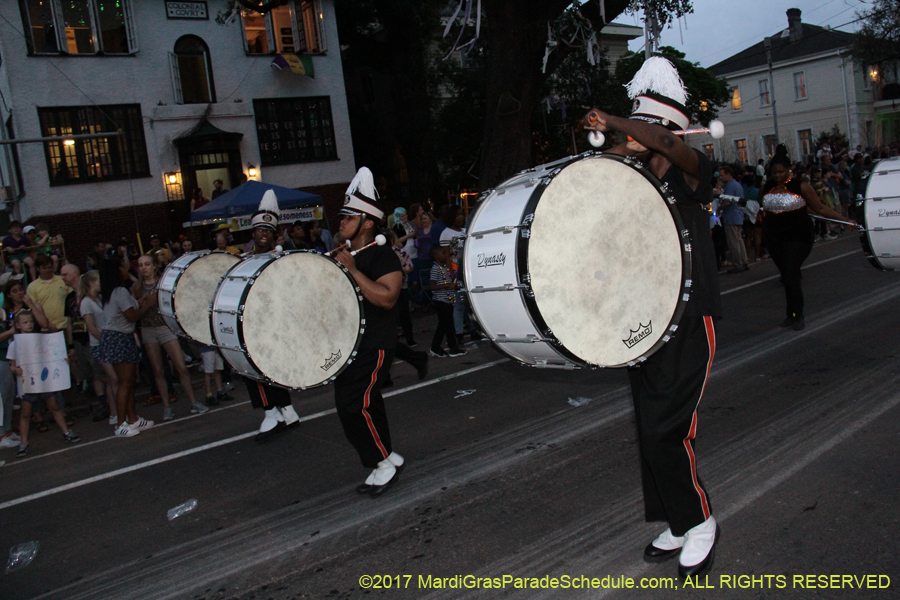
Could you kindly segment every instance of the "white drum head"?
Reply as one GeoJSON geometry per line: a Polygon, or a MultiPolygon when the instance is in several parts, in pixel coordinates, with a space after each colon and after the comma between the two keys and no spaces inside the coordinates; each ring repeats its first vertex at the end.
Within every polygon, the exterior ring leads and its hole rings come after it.
{"type": "Polygon", "coordinates": [[[174,294],[174,309],[178,322],[190,338],[204,345],[214,345],[210,328],[210,306],[221,277],[240,260],[236,255],[222,252],[213,252],[200,257],[189,264],[177,282],[174,294]]]}
{"type": "Polygon", "coordinates": [[[329,258],[312,252],[291,252],[274,260],[260,272],[245,298],[242,324],[243,338],[247,353],[259,371],[278,385],[294,388],[305,388],[322,384],[338,373],[352,357],[361,335],[362,306],[354,284],[344,270],[329,258]]]}
{"type": "Polygon", "coordinates": [[[589,363],[602,366],[624,366],[647,352],[665,335],[676,311],[683,288],[683,256],[679,231],[667,204],[654,184],[631,166],[600,156],[577,161],[563,169],[548,185],[537,204],[528,245],[528,266],[535,301],[543,318],[555,337],[571,353],[589,363]]]}

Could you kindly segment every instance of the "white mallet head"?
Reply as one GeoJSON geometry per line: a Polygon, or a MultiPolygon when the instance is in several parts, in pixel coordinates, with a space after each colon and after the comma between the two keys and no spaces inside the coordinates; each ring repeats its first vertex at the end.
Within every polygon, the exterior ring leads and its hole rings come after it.
{"type": "Polygon", "coordinates": [[[380,234],[378,234],[374,239],[377,245],[381,246],[385,244],[386,243],[386,239],[384,235],[380,234]]]}
{"type": "Polygon", "coordinates": [[[592,130],[588,135],[588,141],[593,147],[598,148],[605,144],[605,136],[601,131],[592,130]]]}
{"type": "Polygon", "coordinates": [[[714,120],[710,122],[709,127],[710,136],[715,139],[719,139],[724,137],[725,132],[725,128],[723,123],[719,120],[714,120]]]}
{"type": "Polygon", "coordinates": [[[277,252],[281,252],[283,249],[281,245],[276,245],[275,247],[275,251],[277,252]]]}

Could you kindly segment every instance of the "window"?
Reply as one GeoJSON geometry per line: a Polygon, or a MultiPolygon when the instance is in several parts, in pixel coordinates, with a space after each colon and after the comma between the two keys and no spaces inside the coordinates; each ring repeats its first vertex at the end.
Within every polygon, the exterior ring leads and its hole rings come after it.
{"type": "Polygon", "coordinates": [[[742,107],[741,102],[741,98],[740,94],[739,87],[736,86],[732,88],[732,111],[740,111],[742,107]]]}
{"type": "Polygon", "coordinates": [[[337,159],[330,101],[329,97],[308,97],[304,98],[260,99],[253,100],[261,162],[263,166],[293,164],[337,159]]]}
{"type": "Polygon", "coordinates": [[[264,14],[249,9],[242,12],[242,27],[246,54],[300,53],[317,54],[326,52],[322,9],[319,0],[292,0],[288,3],[275,8],[264,14]]]}
{"type": "Polygon", "coordinates": [[[44,143],[50,185],[53,186],[150,176],[140,104],[122,105],[60,107],[38,107],[42,136],[60,136],[112,132],[122,129],[126,135],[118,137],[82,139],[44,143]]]}
{"type": "Polygon", "coordinates": [[[178,104],[215,103],[216,99],[209,49],[201,38],[191,35],[185,35],[177,40],[174,49],[174,53],[170,53],[170,65],[176,99],[178,104]]]}
{"type": "Polygon", "coordinates": [[[704,144],[702,147],[703,151],[706,156],[710,161],[714,161],[715,157],[714,144],[704,144]]]}
{"type": "Polygon", "coordinates": [[[769,83],[767,79],[758,81],[759,87],[759,92],[760,106],[763,107],[770,105],[771,102],[769,94],[768,83],[769,83]]]}
{"type": "Polygon", "coordinates": [[[30,54],[74,54],[90,55],[101,54],[122,55],[137,52],[137,42],[131,0],[22,0],[23,16],[28,33],[26,37],[30,54]]]}
{"type": "Polygon", "coordinates": [[[804,72],[801,71],[793,74],[794,90],[795,96],[795,100],[801,100],[807,98],[807,93],[804,72]]]}
{"type": "Polygon", "coordinates": [[[798,137],[800,152],[802,156],[807,156],[815,154],[815,150],[814,146],[812,133],[811,129],[798,130],[798,137]]]}
{"type": "Polygon", "coordinates": [[[738,163],[745,164],[749,163],[749,157],[747,147],[747,143],[746,139],[739,139],[734,142],[738,163]]]}
{"type": "Polygon", "coordinates": [[[772,134],[768,135],[763,135],[763,149],[766,156],[762,158],[774,156],[776,146],[778,142],[776,136],[772,134]]]}

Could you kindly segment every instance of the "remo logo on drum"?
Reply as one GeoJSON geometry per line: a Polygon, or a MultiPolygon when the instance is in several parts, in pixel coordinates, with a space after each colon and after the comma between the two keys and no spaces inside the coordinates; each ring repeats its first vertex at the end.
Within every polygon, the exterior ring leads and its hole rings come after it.
{"type": "Polygon", "coordinates": [[[338,350],[337,353],[333,353],[330,358],[327,359],[325,363],[321,368],[325,371],[329,370],[329,369],[341,359],[342,355],[340,350],[338,350]]]}
{"type": "Polygon", "coordinates": [[[645,326],[640,323],[638,330],[630,330],[630,336],[623,341],[628,348],[631,348],[644,339],[651,335],[652,331],[652,320],[645,326]]]}

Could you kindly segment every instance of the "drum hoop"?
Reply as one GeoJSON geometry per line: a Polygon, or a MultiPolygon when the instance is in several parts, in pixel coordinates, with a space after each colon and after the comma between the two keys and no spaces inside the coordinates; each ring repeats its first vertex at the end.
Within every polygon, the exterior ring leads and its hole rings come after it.
{"type": "Polygon", "coordinates": [[[869,235],[871,231],[867,222],[866,205],[871,198],[863,198],[861,215],[862,227],[858,234],[864,254],[871,264],[877,269],[884,272],[892,271],[895,269],[890,269],[882,265],[877,254],[876,254],[869,235]]]}
{"type": "MultiPolygon", "coordinates": [[[[197,341],[187,334],[178,317],[177,309],[175,311],[175,300],[177,292],[177,285],[189,266],[204,256],[217,252],[222,253],[222,251],[199,250],[185,253],[167,266],[160,275],[158,280],[160,284],[170,269],[179,271],[175,276],[172,287],[171,294],[172,316],[179,330],[172,332],[191,341],[197,341]],[[178,261],[182,260],[186,256],[191,256],[192,259],[183,265],[177,265],[178,261]]],[[[163,290],[158,284],[157,286],[157,301],[158,305],[162,305],[162,296],[163,291],[169,294],[169,290],[163,290]]]]}
{"type": "MultiPolygon", "coordinates": [[[[330,384],[338,376],[354,361],[365,331],[365,321],[363,307],[363,297],[360,289],[347,268],[337,260],[313,250],[299,249],[268,253],[264,262],[248,279],[242,290],[238,305],[238,312],[236,322],[239,351],[263,379],[264,383],[277,387],[294,391],[301,391],[330,384]],[[256,364],[251,355],[246,349],[243,326],[243,307],[254,283],[261,273],[279,258],[292,254],[307,253],[322,256],[338,266],[353,286],[357,298],[359,314],[359,329],[355,343],[347,361],[332,376],[320,383],[304,387],[287,386],[278,383],[266,376],[263,370],[256,364]]],[[[222,285],[232,270],[243,262],[242,260],[223,275],[217,288],[213,301],[217,298],[222,285]]],[[[214,311],[210,309],[210,326],[213,328],[214,311]]],[[[214,329],[212,340],[216,340],[214,329]]]]}
{"type": "MultiPolygon", "coordinates": [[[[527,288],[518,290],[533,325],[558,353],[578,365],[594,368],[605,367],[613,368],[635,366],[660,349],[671,337],[684,315],[691,292],[692,254],[690,232],[685,226],[677,207],[675,199],[664,184],[640,161],[632,157],[590,152],[570,157],[568,162],[554,161],[555,168],[542,177],[531,194],[519,219],[521,233],[516,237],[515,266],[519,285],[523,285],[527,288]],[[577,162],[588,158],[613,160],[630,166],[647,180],[659,193],[660,199],[667,208],[678,233],[682,264],[681,288],[672,317],[666,325],[665,332],[656,343],[635,359],[626,363],[614,365],[597,365],[590,363],[575,355],[559,341],[549,328],[533,296],[528,263],[528,247],[530,243],[530,231],[533,217],[541,198],[555,176],[565,168],[577,162]]],[[[471,213],[467,229],[467,233],[485,203],[479,201],[479,206],[471,213]]],[[[464,264],[466,245],[464,243],[460,260],[464,264]]],[[[474,314],[478,317],[476,303],[470,303],[474,314]]],[[[459,273],[464,274],[465,269],[461,269],[459,273]]]]}

